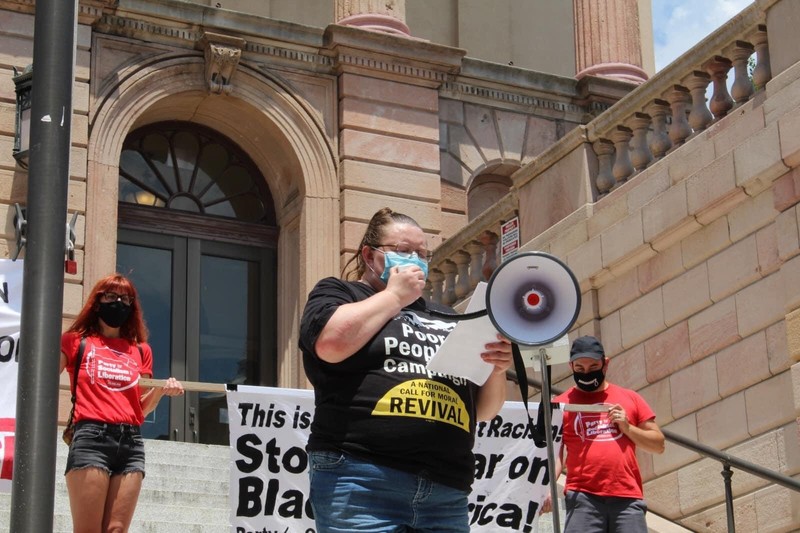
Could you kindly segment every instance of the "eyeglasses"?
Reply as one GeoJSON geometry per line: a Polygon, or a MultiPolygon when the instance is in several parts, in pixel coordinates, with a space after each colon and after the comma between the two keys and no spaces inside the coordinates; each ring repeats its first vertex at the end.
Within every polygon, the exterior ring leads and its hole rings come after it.
{"type": "Polygon", "coordinates": [[[375,247],[375,249],[384,248],[388,248],[403,258],[409,258],[415,255],[421,260],[427,263],[431,260],[433,253],[426,250],[416,250],[408,244],[404,243],[399,243],[397,244],[380,244],[375,247]]]}
{"type": "Polygon", "coordinates": [[[106,303],[112,303],[117,301],[121,301],[124,305],[131,305],[134,299],[133,297],[126,294],[119,294],[112,292],[105,292],[100,294],[100,298],[101,302],[106,303]]]}

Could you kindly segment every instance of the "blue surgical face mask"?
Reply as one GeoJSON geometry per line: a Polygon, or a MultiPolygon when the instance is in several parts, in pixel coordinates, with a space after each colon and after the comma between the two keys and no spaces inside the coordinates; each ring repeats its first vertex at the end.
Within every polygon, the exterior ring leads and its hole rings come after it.
{"type": "Polygon", "coordinates": [[[428,273],[428,264],[424,260],[420,259],[416,253],[412,253],[409,257],[404,257],[397,253],[390,251],[384,252],[384,270],[380,277],[384,284],[388,283],[391,268],[397,267],[416,266],[420,267],[423,271],[424,279],[427,279],[428,273]]]}

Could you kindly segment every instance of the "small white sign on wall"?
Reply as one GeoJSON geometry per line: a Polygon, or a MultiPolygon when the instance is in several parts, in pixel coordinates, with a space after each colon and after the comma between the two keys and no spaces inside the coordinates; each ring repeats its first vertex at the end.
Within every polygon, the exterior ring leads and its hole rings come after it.
{"type": "Polygon", "coordinates": [[[520,240],[519,221],[518,217],[514,217],[501,225],[501,263],[512,257],[518,253],[520,246],[520,240]]]}

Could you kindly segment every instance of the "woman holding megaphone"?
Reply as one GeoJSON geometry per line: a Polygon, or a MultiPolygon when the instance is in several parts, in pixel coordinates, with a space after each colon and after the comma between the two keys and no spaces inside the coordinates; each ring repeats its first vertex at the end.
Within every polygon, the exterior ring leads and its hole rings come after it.
{"type": "Polygon", "coordinates": [[[433,313],[453,310],[424,300],[421,295],[427,279],[429,255],[426,236],[419,224],[409,216],[383,208],[371,218],[355,256],[345,266],[345,279],[325,278],[310,292],[300,327],[300,344],[306,373],[315,390],[315,413],[308,444],[311,500],[318,533],[362,531],[387,532],[408,528],[418,532],[469,533],[467,499],[474,475],[473,445],[476,422],[495,417],[506,397],[505,373],[512,361],[510,342],[503,338],[487,344],[481,358],[495,367],[489,379],[480,387],[463,378],[430,372],[425,365],[457,323],[455,318],[433,313]]]}

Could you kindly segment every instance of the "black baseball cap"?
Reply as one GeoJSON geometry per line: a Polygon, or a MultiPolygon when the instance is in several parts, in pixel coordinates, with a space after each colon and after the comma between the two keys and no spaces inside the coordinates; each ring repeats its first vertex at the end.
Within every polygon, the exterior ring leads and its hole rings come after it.
{"type": "Polygon", "coordinates": [[[590,358],[598,360],[603,360],[605,356],[604,348],[598,339],[592,336],[582,336],[575,340],[572,345],[570,353],[570,363],[579,358],[590,358]]]}

